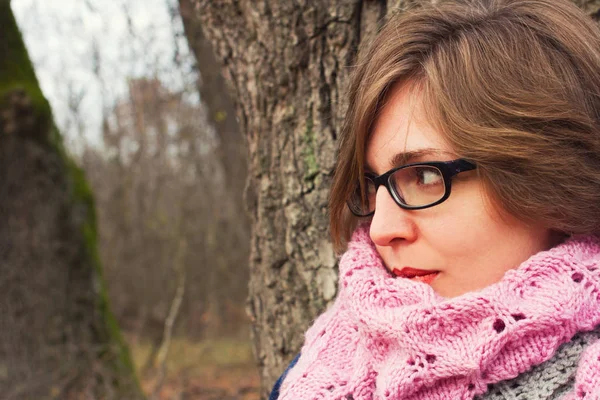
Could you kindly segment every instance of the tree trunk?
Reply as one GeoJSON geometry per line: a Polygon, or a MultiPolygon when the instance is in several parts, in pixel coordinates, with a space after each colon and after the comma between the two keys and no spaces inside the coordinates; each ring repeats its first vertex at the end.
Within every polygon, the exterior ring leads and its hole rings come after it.
{"type": "Polygon", "coordinates": [[[53,122],[50,108],[39,87],[36,77],[7,0],[0,0],[0,134],[0,260],[0,391],[3,399],[80,399],[133,399],[141,397],[127,350],[109,309],[97,251],[94,203],[83,174],[66,155],[61,138],[53,122]]]}
{"type": "Polygon", "coordinates": [[[247,140],[240,130],[234,105],[223,78],[221,64],[215,57],[212,46],[203,33],[200,20],[194,17],[193,0],[178,0],[179,9],[187,39],[196,60],[196,66],[200,76],[198,87],[201,101],[207,112],[209,126],[216,131],[218,139],[217,155],[216,159],[222,166],[213,165],[213,173],[220,183],[222,196],[213,215],[221,226],[214,238],[218,248],[213,252],[219,254],[217,265],[213,266],[207,280],[220,281],[221,285],[209,285],[216,290],[210,290],[211,295],[208,299],[209,313],[224,316],[221,326],[206,331],[210,336],[223,330],[233,333],[240,325],[240,321],[232,316],[227,318],[227,310],[233,304],[242,305],[248,293],[247,284],[249,275],[248,260],[250,249],[250,218],[245,209],[243,196],[248,174],[248,151],[247,140]],[[230,282],[227,298],[218,289],[225,281],[230,282]],[[222,170],[225,177],[218,178],[222,170]]]}
{"type": "MultiPolygon", "coordinates": [[[[336,293],[337,267],[327,231],[327,198],[333,169],[337,135],[346,109],[344,89],[359,46],[369,42],[376,33],[388,13],[401,11],[429,0],[320,0],[316,1],[242,0],[192,0],[201,26],[223,67],[223,72],[233,94],[242,131],[248,139],[250,158],[247,206],[253,218],[249,311],[253,320],[254,343],[261,373],[264,397],[289,360],[299,351],[305,330],[333,299],[336,293]]],[[[588,1],[579,0],[591,12],[599,8],[588,1]]]]}
{"type": "MultiPolygon", "coordinates": [[[[184,27],[186,37],[196,60],[196,64],[201,77],[198,86],[201,99],[208,111],[209,121],[217,132],[219,139],[219,147],[220,157],[223,162],[228,188],[233,195],[241,199],[247,176],[248,159],[246,141],[240,130],[236,119],[234,106],[221,73],[221,65],[215,58],[211,43],[205,38],[198,20],[194,18],[192,0],[179,0],[179,8],[184,27]]],[[[248,225],[247,221],[243,221],[244,228],[248,225]]]]}
{"type": "Polygon", "coordinates": [[[253,337],[263,385],[263,398],[288,361],[298,352],[303,340],[303,333],[314,319],[335,296],[337,276],[336,259],[328,236],[327,217],[327,199],[333,169],[337,135],[345,109],[343,88],[348,77],[348,67],[352,62],[361,39],[375,29],[381,16],[385,15],[386,3],[378,1],[363,2],[352,0],[302,2],[274,1],[221,1],[195,0],[196,11],[205,36],[212,44],[218,60],[224,65],[223,73],[233,92],[242,132],[246,135],[250,151],[249,181],[247,188],[247,206],[253,221],[250,268],[250,283],[249,312],[253,321],[253,337]]]}

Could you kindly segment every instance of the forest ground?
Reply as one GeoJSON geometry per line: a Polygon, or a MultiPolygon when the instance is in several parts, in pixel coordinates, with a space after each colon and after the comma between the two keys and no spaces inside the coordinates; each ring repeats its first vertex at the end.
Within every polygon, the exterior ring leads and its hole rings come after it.
{"type": "MultiPolygon", "coordinates": [[[[167,370],[161,389],[155,400],[259,400],[259,375],[252,355],[251,344],[248,340],[233,339],[206,340],[197,343],[186,339],[177,339],[172,342],[166,364],[167,370]]],[[[142,387],[149,398],[156,386],[159,375],[156,368],[147,368],[143,370],[151,350],[151,344],[141,341],[130,343],[133,360],[136,366],[142,387]]]]}

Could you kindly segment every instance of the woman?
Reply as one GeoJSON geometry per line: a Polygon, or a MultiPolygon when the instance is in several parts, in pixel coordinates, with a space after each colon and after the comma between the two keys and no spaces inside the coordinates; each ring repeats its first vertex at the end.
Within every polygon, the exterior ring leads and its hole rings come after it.
{"type": "Polygon", "coordinates": [[[307,334],[301,354],[276,386],[272,396],[281,400],[326,399],[600,399],[600,260],[600,60],[600,33],[595,23],[569,2],[556,0],[484,0],[460,4],[446,3],[392,17],[368,50],[362,53],[350,87],[350,100],[330,202],[332,238],[340,250],[347,248],[340,261],[339,293],[333,306],[318,318],[307,334]]]}

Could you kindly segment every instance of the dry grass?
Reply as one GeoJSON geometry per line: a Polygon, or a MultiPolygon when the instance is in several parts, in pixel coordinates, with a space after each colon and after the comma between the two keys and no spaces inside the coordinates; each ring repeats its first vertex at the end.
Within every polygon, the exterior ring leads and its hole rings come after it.
{"type": "MultiPolygon", "coordinates": [[[[259,378],[252,354],[251,342],[237,339],[218,339],[199,342],[193,342],[186,339],[179,338],[173,340],[166,365],[167,369],[166,376],[159,398],[165,400],[259,400],[259,378]]],[[[132,356],[137,369],[140,373],[141,384],[146,393],[152,393],[156,384],[157,375],[155,367],[143,374],[141,370],[145,364],[151,351],[151,344],[143,342],[131,345],[132,356]]]]}

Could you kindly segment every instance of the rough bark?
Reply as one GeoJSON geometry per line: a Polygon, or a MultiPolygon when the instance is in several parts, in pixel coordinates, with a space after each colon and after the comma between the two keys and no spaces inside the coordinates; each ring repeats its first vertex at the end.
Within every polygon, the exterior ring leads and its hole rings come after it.
{"type": "Polygon", "coordinates": [[[343,88],[348,76],[348,67],[353,61],[362,36],[371,31],[387,8],[384,2],[364,2],[353,0],[299,2],[293,1],[216,1],[201,0],[193,2],[205,36],[212,43],[217,59],[224,65],[223,73],[233,92],[241,130],[247,137],[250,153],[249,181],[247,187],[247,206],[253,221],[250,268],[249,312],[253,321],[253,337],[263,385],[263,396],[302,344],[304,331],[335,296],[337,275],[336,260],[328,235],[326,210],[328,193],[333,170],[336,140],[345,109],[343,88]]]}
{"type": "MultiPolygon", "coordinates": [[[[390,12],[398,12],[430,0],[322,0],[318,1],[238,0],[192,0],[204,34],[211,43],[235,99],[241,129],[248,139],[250,158],[247,206],[253,218],[249,312],[253,319],[255,349],[261,372],[264,396],[291,357],[298,352],[303,340],[303,333],[313,320],[329,304],[336,294],[337,265],[327,232],[327,197],[333,170],[337,136],[345,112],[344,89],[359,46],[369,42],[390,12]]],[[[579,5],[598,15],[597,1],[581,0],[579,5]]]]}
{"type": "Polygon", "coordinates": [[[128,354],[108,306],[104,284],[96,250],[96,230],[93,200],[82,173],[65,154],[60,136],[54,125],[49,106],[41,91],[7,0],[0,0],[0,129],[0,255],[0,389],[3,399],[79,398],[100,399],[140,398],[140,393],[128,354]]]}

